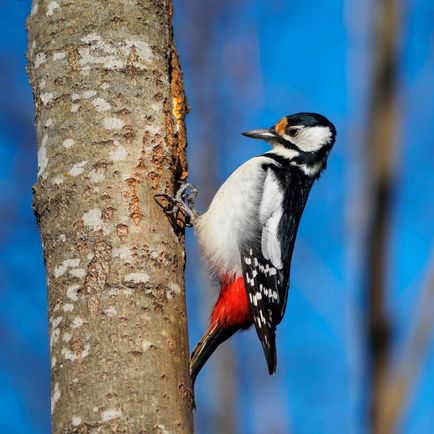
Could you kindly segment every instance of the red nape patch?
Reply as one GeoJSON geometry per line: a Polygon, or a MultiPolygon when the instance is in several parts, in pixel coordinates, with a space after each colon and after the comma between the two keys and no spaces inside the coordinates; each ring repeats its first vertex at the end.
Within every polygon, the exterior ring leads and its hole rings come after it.
{"type": "Polygon", "coordinates": [[[224,326],[237,326],[241,328],[247,328],[252,324],[252,320],[246,291],[242,276],[228,281],[221,281],[221,290],[217,301],[211,315],[211,325],[218,323],[224,326]]]}

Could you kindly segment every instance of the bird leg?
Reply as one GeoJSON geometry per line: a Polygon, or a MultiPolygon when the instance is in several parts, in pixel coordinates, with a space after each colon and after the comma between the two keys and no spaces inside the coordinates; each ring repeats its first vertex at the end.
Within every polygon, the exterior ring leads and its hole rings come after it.
{"type": "Polygon", "coordinates": [[[186,217],[185,222],[185,226],[190,227],[194,225],[194,223],[198,216],[197,212],[194,208],[194,201],[199,191],[190,183],[180,182],[180,187],[174,197],[167,194],[160,194],[154,195],[154,198],[158,204],[162,207],[165,213],[176,217],[179,211],[182,211],[186,217]],[[165,205],[161,204],[156,198],[163,198],[168,203],[165,205]]]}

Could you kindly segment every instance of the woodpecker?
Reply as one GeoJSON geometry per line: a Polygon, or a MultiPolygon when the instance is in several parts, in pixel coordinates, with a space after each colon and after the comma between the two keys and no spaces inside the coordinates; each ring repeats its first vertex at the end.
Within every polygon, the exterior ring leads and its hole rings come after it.
{"type": "Polygon", "coordinates": [[[298,113],[283,117],[273,127],[243,132],[243,136],[264,140],[271,145],[271,150],[249,160],[238,168],[223,184],[214,197],[207,211],[200,216],[192,206],[197,190],[189,184],[182,185],[175,197],[164,194],[159,196],[167,199],[166,212],[175,214],[181,209],[196,232],[201,252],[209,264],[211,271],[219,281],[221,289],[216,303],[212,311],[208,328],[191,355],[190,368],[193,385],[200,370],[218,346],[238,331],[248,329],[253,323],[262,346],[270,375],[275,374],[277,362],[275,338],[276,327],[282,320],[286,307],[292,256],[299,223],[312,186],[326,166],[328,156],[335,141],[336,127],[324,116],[314,113],[298,113]]]}

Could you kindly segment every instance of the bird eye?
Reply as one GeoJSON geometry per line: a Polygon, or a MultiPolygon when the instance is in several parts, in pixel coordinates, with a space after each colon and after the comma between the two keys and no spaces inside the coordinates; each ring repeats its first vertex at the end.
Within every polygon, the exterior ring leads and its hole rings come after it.
{"type": "Polygon", "coordinates": [[[287,133],[290,137],[294,137],[298,136],[301,130],[298,128],[289,128],[287,132],[287,133]]]}

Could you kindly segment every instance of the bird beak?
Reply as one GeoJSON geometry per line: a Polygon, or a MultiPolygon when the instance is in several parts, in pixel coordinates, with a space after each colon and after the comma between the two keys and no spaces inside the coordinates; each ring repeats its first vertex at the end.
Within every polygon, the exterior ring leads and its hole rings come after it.
{"type": "Polygon", "coordinates": [[[273,140],[277,138],[277,135],[274,129],[270,128],[263,128],[265,129],[260,129],[252,130],[245,132],[242,133],[244,136],[252,138],[261,139],[267,141],[273,140]]]}

